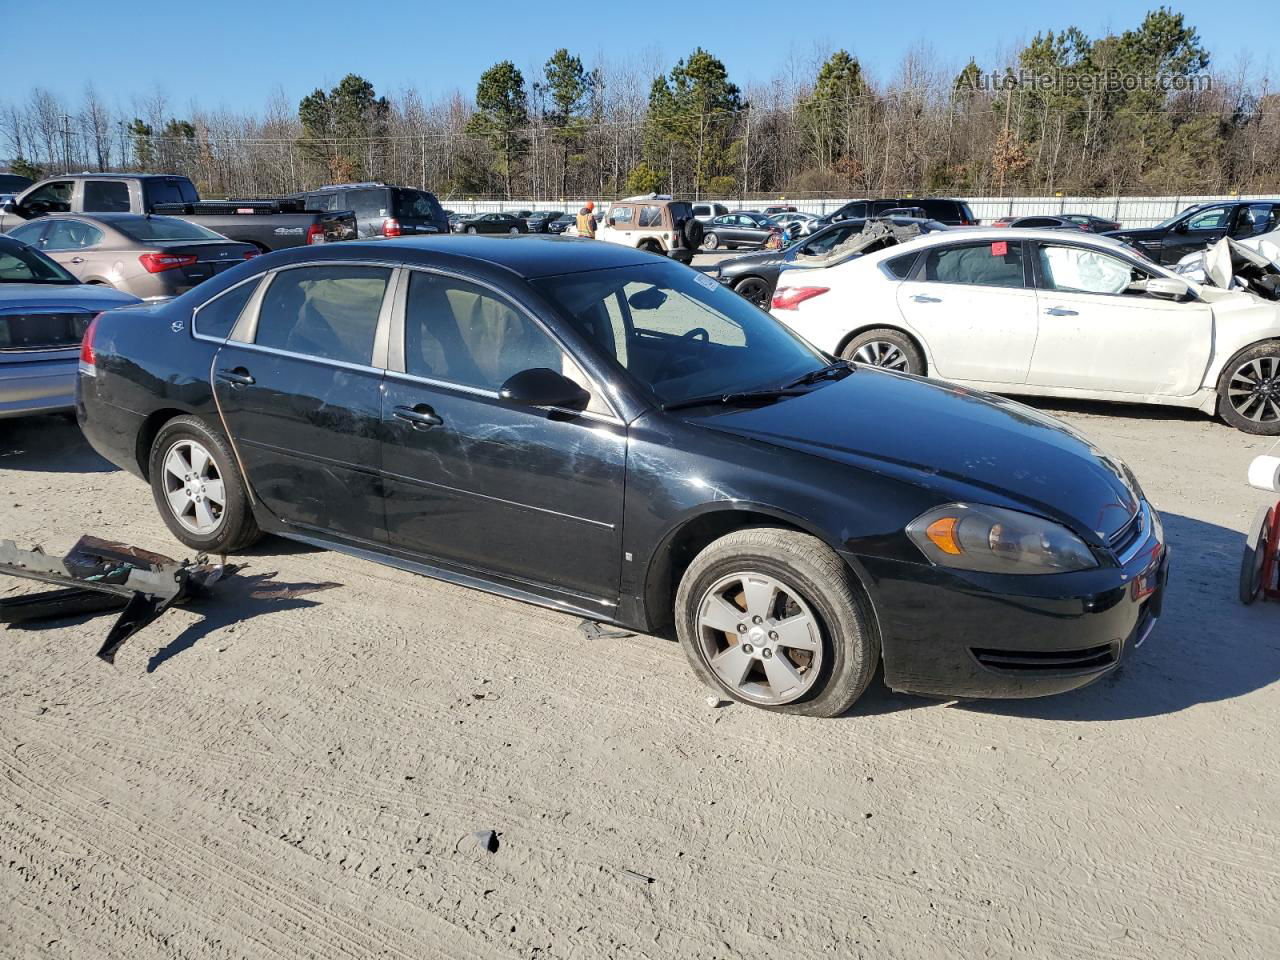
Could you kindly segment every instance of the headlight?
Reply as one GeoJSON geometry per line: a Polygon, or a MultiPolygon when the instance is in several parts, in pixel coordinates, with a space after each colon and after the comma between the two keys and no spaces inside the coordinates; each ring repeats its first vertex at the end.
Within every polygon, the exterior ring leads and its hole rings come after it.
{"type": "Polygon", "coordinates": [[[907,526],[907,534],[932,562],[940,566],[984,572],[1029,575],[1081,570],[1096,567],[1098,562],[1087,545],[1069,530],[1049,520],[1012,510],[982,505],[949,504],[926,512],[907,526]]]}

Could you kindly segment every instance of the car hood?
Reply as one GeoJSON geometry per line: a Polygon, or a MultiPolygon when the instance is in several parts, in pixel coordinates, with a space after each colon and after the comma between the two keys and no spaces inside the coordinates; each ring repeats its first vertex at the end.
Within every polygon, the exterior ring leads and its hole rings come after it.
{"type": "Polygon", "coordinates": [[[0,287],[0,310],[25,309],[73,308],[100,311],[140,302],[139,298],[106,286],[88,284],[68,285],[29,283],[2,283],[0,287]]]}
{"type": "Polygon", "coordinates": [[[763,407],[736,408],[699,419],[706,427],[825,458],[924,487],[950,500],[1007,505],[1051,518],[1105,541],[1135,514],[1141,493],[1127,466],[1104,454],[1068,426],[1022,404],[965,388],[859,366],[852,374],[804,393],[763,407]]]}

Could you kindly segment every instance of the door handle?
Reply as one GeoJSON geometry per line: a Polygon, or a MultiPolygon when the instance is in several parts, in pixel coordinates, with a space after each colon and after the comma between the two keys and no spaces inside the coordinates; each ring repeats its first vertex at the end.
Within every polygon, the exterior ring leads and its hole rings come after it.
{"type": "Polygon", "coordinates": [[[1078,312],[1077,311],[1061,307],[1051,307],[1044,310],[1045,314],[1052,316],[1077,316],[1078,312]]]}
{"type": "Polygon", "coordinates": [[[398,419],[410,423],[414,429],[423,430],[443,424],[443,419],[429,406],[425,404],[419,404],[413,407],[398,406],[393,409],[393,416],[398,419]]]}
{"type": "Polygon", "coordinates": [[[918,294],[911,297],[914,302],[921,303],[937,303],[942,302],[940,298],[933,297],[920,294],[918,294]]]}
{"type": "Polygon", "coordinates": [[[216,379],[229,384],[234,388],[255,384],[255,378],[243,367],[239,367],[229,370],[218,370],[216,379]]]}
{"type": "Polygon", "coordinates": [[[79,264],[84,262],[84,258],[77,256],[72,258],[71,258],[70,262],[74,264],[79,264]]]}

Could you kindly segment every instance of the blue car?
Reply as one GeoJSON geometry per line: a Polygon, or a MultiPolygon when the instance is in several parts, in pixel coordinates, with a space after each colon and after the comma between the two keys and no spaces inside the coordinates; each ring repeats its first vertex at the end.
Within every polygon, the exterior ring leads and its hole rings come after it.
{"type": "Polygon", "coordinates": [[[20,241],[0,235],[0,418],[72,411],[81,340],[94,316],[104,311],[141,302],[138,298],[105,286],[83,284],[50,258],[20,241]]]}

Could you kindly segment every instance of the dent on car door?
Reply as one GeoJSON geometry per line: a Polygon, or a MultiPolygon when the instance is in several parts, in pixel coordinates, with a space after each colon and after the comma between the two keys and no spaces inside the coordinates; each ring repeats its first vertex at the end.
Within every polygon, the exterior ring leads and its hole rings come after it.
{"type": "Polygon", "coordinates": [[[922,337],[931,357],[930,374],[949,379],[994,383],[1020,384],[1025,381],[1036,339],[1036,297],[1026,278],[1023,242],[1015,240],[987,240],[928,247],[897,292],[897,304],[908,325],[922,337]]]}
{"type": "Polygon", "coordinates": [[[382,541],[385,533],[378,469],[382,368],[374,363],[375,339],[380,326],[385,328],[392,268],[341,262],[279,269],[269,278],[214,359],[212,376],[219,409],[254,493],[262,505],[284,524],[319,535],[334,535],[350,541],[382,541]]]}
{"type": "Polygon", "coordinates": [[[1125,258],[1081,245],[1037,243],[1035,249],[1040,324],[1028,384],[1086,389],[1100,393],[1188,396],[1199,390],[1212,348],[1213,320],[1211,307],[1197,300],[1175,301],[1145,294],[1133,284],[1156,275],[1125,258]]]}
{"type": "Polygon", "coordinates": [[[620,568],[620,544],[626,432],[597,395],[584,413],[520,406],[498,397],[507,378],[526,369],[547,367],[589,387],[579,367],[535,319],[499,292],[473,279],[410,269],[394,315],[382,424],[388,538],[393,547],[464,570],[470,569],[555,592],[571,604],[616,603],[620,568]]]}

